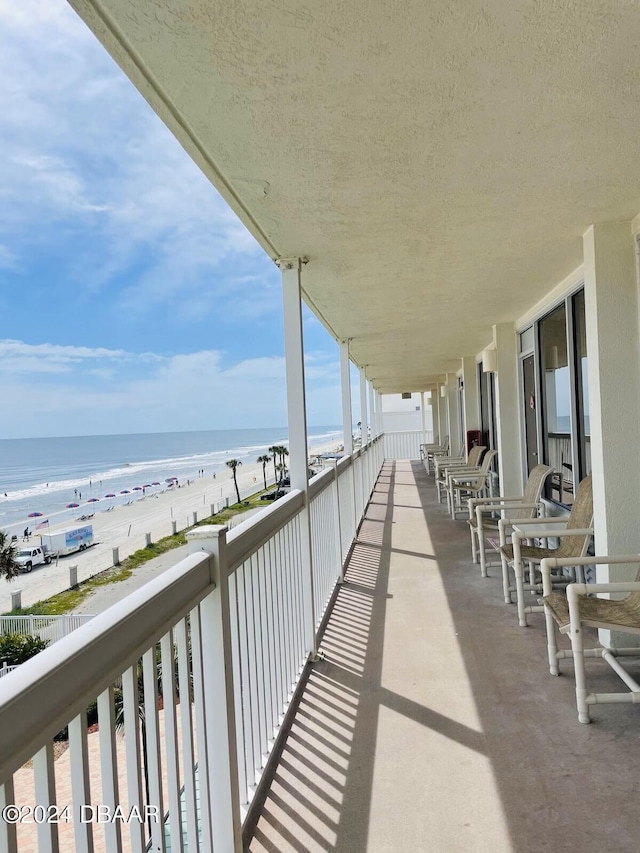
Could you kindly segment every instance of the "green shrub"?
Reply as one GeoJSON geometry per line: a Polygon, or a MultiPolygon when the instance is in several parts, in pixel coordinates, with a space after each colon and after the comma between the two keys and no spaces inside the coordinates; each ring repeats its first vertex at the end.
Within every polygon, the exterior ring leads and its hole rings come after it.
{"type": "Polygon", "coordinates": [[[20,665],[37,654],[48,646],[50,641],[46,640],[34,635],[14,633],[5,633],[0,635],[0,667],[4,664],[11,666],[20,665]]]}

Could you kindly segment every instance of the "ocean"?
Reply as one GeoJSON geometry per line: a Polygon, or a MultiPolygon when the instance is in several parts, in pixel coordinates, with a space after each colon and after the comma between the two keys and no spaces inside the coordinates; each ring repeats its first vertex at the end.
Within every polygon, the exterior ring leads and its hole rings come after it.
{"type": "MultiPolygon", "coordinates": [[[[207,477],[224,469],[227,459],[235,458],[246,464],[253,463],[274,444],[287,444],[287,428],[261,428],[256,429],[183,432],[0,440],[0,528],[11,533],[22,532],[27,523],[32,531],[46,521],[55,524],[76,518],[79,514],[106,510],[111,505],[124,503],[138,495],[165,487],[168,478],[195,479],[202,468],[207,477]],[[77,503],[79,508],[65,508],[68,503],[77,503]]],[[[342,441],[342,428],[335,426],[309,428],[309,447],[342,441]]]]}

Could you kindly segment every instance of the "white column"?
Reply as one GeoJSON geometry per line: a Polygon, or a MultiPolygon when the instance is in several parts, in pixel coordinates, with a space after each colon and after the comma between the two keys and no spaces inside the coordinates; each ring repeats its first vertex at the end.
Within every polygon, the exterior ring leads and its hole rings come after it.
{"type": "Polygon", "coordinates": [[[360,416],[361,424],[362,448],[367,442],[367,427],[368,423],[367,408],[366,378],[364,368],[359,368],[360,388],[360,416]]]}
{"type": "Polygon", "coordinates": [[[342,341],[340,344],[340,366],[341,380],[342,402],[342,411],[344,442],[344,451],[345,455],[351,455],[353,451],[352,431],[353,427],[352,411],[351,390],[350,369],[349,346],[348,341],[342,341]]]}
{"type": "Polygon", "coordinates": [[[421,428],[422,432],[421,443],[425,444],[427,443],[426,430],[425,400],[425,392],[421,390],[420,395],[421,404],[420,402],[421,420],[421,428]]]}
{"type": "Polygon", "coordinates": [[[369,390],[369,424],[371,432],[370,440],[374,440],[376,432],[375,421],[374,396],[374,389],[371,381],[368,382],[369,390]]]}
{"type": "Polygon", "coordinates": [[[378,434],[382,433],[384,428],[383,424],[382,393],[377,392],[377,402],[376,406],[378,425],[378,434]]]}
{"type": "Polygon", "coordinates": [[[277,262],[282,272],[283,294],[283,309],[286,371],[290,474],[291,487],[304,492],[304,505],[301,515],[301,550],[306,644],[312,658],[316,658],[316,643],[314,594],[308,480],[308,465],[303,335],[301,301],[301,262],[299,258],[291,259],[281,259],[277,262]]]}
{"type": "Polygon", "coordinates": [[[513,324],[506,323],[493,326],[494,343],[497,351],[496,392],[497,441],[498,461],[501,495],[516,495],[522,493],[523,483],[522,459],[520,444],[520,403],[518,390],[516,333],[513,324]]]}
{"type": "MultiPolygon", "coordinates": [[[[448,410],[447,400],[446,381],[444,385],[440,384],[437,389],[438,401],[439,440],[441,443],[445,436],[449,435],[448,410]],[[445,389],[443,397],[441,390],[444,386],[445,389]]],[[[449,444],[452,455],[457,455],[460,446],[454,446],[450,438],[449,444]]]]}
{"type": "Polygon", "coordinates": [[[463,443],[464,437],[460,435],[458,411],[458,402],[457,377],[455,373],[447,374],[447,385],[446,383],[447,395],[446,402],[450,444],[453,453],[457,453],[460,446],[463,443]]]}
{"type": "Polygon", "coordinates": [[[477,372],[477,365],[474,357],[463,357],[461,360],[462,365],[464,389],[464,408],[465,438],[466,436],[466,431],[480,428],[477,372]]]}
{"type": "MultiPolygon", "coordinates": [[[[585,302],[594,512],[596,554],[636,553],[640,551],[640,526],[637,521],[640,504],[640,455],[636,450],[638,426],[640,422],[640,369],[640,347],[638,321],[638,290],[636,281],[634,243],[630,223],[596,223],[583,236],[585,283],[585,302]]],[[[632,579],[636,571],[619,566],[598,567],[598,580],[605,582],[632,579]]]]}

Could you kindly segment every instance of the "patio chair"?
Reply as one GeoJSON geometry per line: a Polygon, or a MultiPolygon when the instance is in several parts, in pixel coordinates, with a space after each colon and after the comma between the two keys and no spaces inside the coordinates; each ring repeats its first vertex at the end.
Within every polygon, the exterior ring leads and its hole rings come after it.
{"type": "Polygon", "coordinates": [[[430,473],[431,466],[435,457],[446,456],[449,454],[450,450],[449,436],[447,434],[441,443],[439,444],[424,445],[424,457],[427,473],[430,473]]]}
{"type": "MultiPolygon", "coordinates": [[[[536,577],[536,569],[544,558],[557,558],[557,566],[569,566],[573,558],[582,557],[586,554],[593,531],[592,527],[593,515],[592,479],[590,474],[579,483],[569,517],[537,519],[522,519],[516,523],[512,533],[512,544],[506,544],[506,519],[499,520],[500,552],[502,557],[503,585],[506,603],[511,603],[511,594],[515,588],[509,582],[509,566],[514,570],[519,625],[524,628],[527,624],[526,613],[543,612],[543,605],[525,605],[524,591],[542,591],[542,581],[536,577]],[[522,539],[542,538],[555,537],[561,540],[557,548],[551,548],[522,543],[522,539]],[[529,582],[524,582],[524,562],[528,564],[529,582]],[[566,523],[566,529],[561,529],[555,525],[566,523]]],[[[566,586],[573,579],[560,573],[551,577],[552,586],[566,586]]]]}
{"type": "Polygon", "coordinates": [[[561,563],[582,569],[585,565],[618,564],[638,566],[635,581],[612,583],[573,583],[567,586],[566,594],[552,590],[551,573],[560,563],[557,559],[547,558],[541,562],[544,591],[543,599],[546,621],[550,674],[559,675],[558,661],[562,659],[573,658],[578,719],[582,723],[590,723],[589,706],[603,703],[640,703],[640,685],[623,667],[618,658],[640,657],[640,647],[608,648],[604,646],[584,649],[584,628],[588,627],[640,635],[640,554],[621,556],[600,556],[576,558],[561,563]],[[629,692],[593,693],[588,692],[584,661],[586,657],[602,659],[611,667],[627,686],[629,692]],[[560,633],[568,634],[571,644],[571,650],[557,650],[555,630],[557,625],[560,633]],[[611,600],[592,596],[609,593],[626,594],[624,598],[611,600]]]}
{"type": "Polygon", "coordinates": [[[466,455],[464,444],[461,444],[459,451],[456,455],[440,454],[436,454],[431,457],[431,461],[436,481],[440,473],[441,469],[449,465],[453,465],[458,464],[463,465],[467,464],[467,453],[466,455]]]}
{"type": "Polygon", "coordinates": [[[474,563],[480,561],[481,577],[487,577],[487,565],[485,535],[490,532],[497,536],[499,518],[493,517],[492,512],[500,512],[509,525],[523,519],[530,519],[544,513],[544,505],[541,500],[541,495],[544,484],[553,470],[550,466],[539,464],[533,468],[529,475],[523,494],[519,496],[508,496],[496,498],[486,497],[474,497],[469,500],[469,516],[468,523],[470,527],[472,558],[474,563]]]}
{"type": "Polygon", "coordinates": [[[448,449],[448,435],[445,435],[442,442],[420,443],[420,456],[422,460],[426,460],[428,452],[444,450],[445,453],[448,449]]]}
{"type": "Polygon", "coordinates": [[[442,490],[446,489],[448,473],[455,470],[460,472],[465,471],[477,472],[479,468],[480,460],[487,447],[481,445],[472,447],[466,460],[467,461],[447,460],[442,465],[438,466],[438,473],[436,477],[436,482],[438,501],[441,502],[442,496],[442,490]]]}
{"type": "Polygon", "coordinates": [[[497,454],[497,450],[487,450],[482,460],[482,464],[476,473],[454,470],[449,472],[447,489],[448,493],[448,502],[452,519],[456,519],[457,513],[463,509],[461,501],[463,497],[470,498],[481,496],[488,489],[491,493],[491,476],[490,467],[497,454]]]}

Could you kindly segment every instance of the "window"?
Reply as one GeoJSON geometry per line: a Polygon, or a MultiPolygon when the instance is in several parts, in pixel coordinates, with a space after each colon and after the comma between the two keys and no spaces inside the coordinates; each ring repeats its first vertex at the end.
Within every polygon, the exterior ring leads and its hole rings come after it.
{"type": "Polygon", "coordinates": [[[548,482],[547,497],[564,505],[571,505],[577,483],[590,471],[589,414],[584,290],[580,290],[565,300],[537,323],[538,343],[537,353],[540,381],[539,395],[542,401],[541,426],[543,461],[555,470],[548,482]]]}

